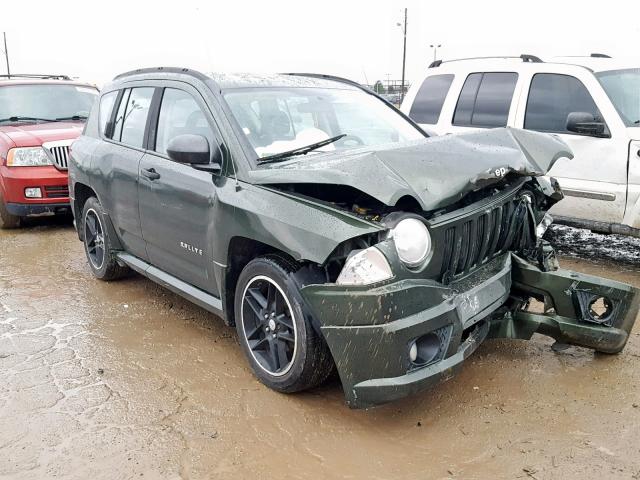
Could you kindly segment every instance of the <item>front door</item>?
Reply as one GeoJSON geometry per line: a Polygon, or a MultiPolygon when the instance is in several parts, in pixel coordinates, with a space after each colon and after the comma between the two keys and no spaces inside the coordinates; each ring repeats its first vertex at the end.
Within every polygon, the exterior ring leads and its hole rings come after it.
{"type": "Polygon", "coordinates": [[[216,200],[216,189],[211,173],[197,170],[189,165],[171,161],[167,155],[167,145],[172,138],[182,134],[195,134],[205,136],[209,141],[210,148],[215,145],[213,130],[204,103],[197,99],[197,93],[175,88],[164,88],[160,102],[157,126],[149,140],[149,149],[140,162],[139,198],[142,232],[151,264],[184,281],[214,295],[219,293],[213,274],[211,233],[215,226],[213,216],[216,200]]]}
{"type": "Polygon", "coordinates": [[[565,199],[554,206],[550,212],[559,216],[621,224],[625,207],[627,191],[627,172],[628,138],[609,123],[607,139],[573,133],[566,130],[567,115],[572,112],[587,112],[602,121],[606,120],[591,94],[583,82],[574,76],[556,73],[537,73],[532,78],[524,114],[524,128],[557,134],[568,144],[575,156],[572,160],[561,158],[550,171],[549,175],[557,178],[565,194],[565,199]]]}

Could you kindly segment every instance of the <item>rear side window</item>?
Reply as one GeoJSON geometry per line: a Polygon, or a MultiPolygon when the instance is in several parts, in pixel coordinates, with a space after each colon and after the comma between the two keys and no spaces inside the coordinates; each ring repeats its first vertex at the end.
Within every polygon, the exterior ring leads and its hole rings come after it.
{"type": "Polygon", "coordinates": [[[560,133],[573,133],[566,130],[567,115],[572,112],[589,112],[597,118],[601,118],[601,114],[587,89],[581,81],[572,76],[557,74],[537,74],[532,78],[525,114],[524,128],[538,131],[560,133]]]}
{"type": "Polygon", "coordinates": [[[120,140],[121,142],[134,147],[143,147],[145,131],[148,113],[155,88],[151,87],[143,87],[139,88],[133,88],[126,103],[126,108],[122,125],[122,130],[120,140]]]}
{"type": "Polygon", "coordinates": [[[445,100],[455,75],[445,74],[447,75],[435,75],[426,78],[418,91],[411,107],[409,115],[415,122],[423,124],[437,124],[445,100]]]}
{"type": "Polygon", "coordinates": [[[214,144],[214,139],[213,134],[206,117],[204,113],[194,98],[188,93],[181,90],[170,88],[164,90],[158,121],[155,149],[158,153],[166,154],[169,141],[178,135],[187,134],[194,134],[204,136],[208,141],[211,148],[214,144]]]}
{"type": "Polygon", "coordinates": [[[111,117],[113,108],[118,95],[118,91],[113,91],[102,96],[100,100],[99,113],[99,129],[101,134],[106,134],[106,126],[111,117]]]}
{"type": "Polygon", "coordinates": [[[131,89],[125,89],[122,96],[114,122],[114,126],[112,132],[111,137],[113,140],[120,141],[125,112],[126,107],[131,89]]]}
{"type": "Polygon", "coordinates": [[[506,126],[510,107],[518,77],[518,73],[508,72],[490,72],[486,73],[475,73],[468,75],[459,97],[454,114],[453,125],[462,126],[485,127],[489,128],[506,126]]]}

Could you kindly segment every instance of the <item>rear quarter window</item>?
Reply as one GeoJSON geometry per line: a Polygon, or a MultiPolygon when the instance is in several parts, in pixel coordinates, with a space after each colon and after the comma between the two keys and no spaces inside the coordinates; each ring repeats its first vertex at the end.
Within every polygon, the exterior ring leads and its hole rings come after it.
{"type": "Polygon", "coordinates": [[[410,110],[409,115],[415,122],[423,124],[437,124],[439,119],[442,108],[454,78],[453,74],[444,74],[442,75],[434,75],[426,78],[417,93],[410,110]]]}
{"type": "Polygon", "coordinates": [[[106,134],[106,127],[108,122],[111,118],[113,109],[118,95],[118,91],[114,91],[106,94],[101,97],[99,107],[99,128],[101,136],[106,134]]]}

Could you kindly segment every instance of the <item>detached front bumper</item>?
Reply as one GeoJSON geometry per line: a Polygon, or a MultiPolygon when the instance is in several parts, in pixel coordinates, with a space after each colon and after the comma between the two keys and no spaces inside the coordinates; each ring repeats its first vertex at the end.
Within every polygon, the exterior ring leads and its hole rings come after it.
{"type": "Polygon", "coordinates": [[[424,279],[403,280],[371,288],[338,286],[334,284],[308,285],[301,291],[331,351],[343,385],[347,404],[355,408],[364,408],[401,398],[451,378],[470,354],[487,338],[530,338],[536,331],[562,341],[610,352],[618,352],[623,348],[638,311],[640,300],[637,290],[625,284],[566,271],[544,272],[517,257],[506,254],[497,258],[462,280],[446,285],[424,279]],[[599,324],[589,317],[589,310],[580,306],[589,304],[592,295],[606,297],[614,305],[611,318],[599,324]],[[517,299],[531,297],[543,299],[555,306],[555,312],[539,313],[520,311],[517,299]],[[428,339],[428,361],[412,362],[409,353],[412,342],[428,339]]]}

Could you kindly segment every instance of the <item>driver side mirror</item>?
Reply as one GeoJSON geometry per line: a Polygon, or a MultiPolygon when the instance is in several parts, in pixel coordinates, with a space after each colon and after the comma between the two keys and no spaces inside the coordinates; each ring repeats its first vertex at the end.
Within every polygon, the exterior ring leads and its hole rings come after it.
{"type": "Polygon", "coordinates": [[[566,130],[571,132],[594,137],[611,137],[604,122],[597,118],[593,114],[586,112],[572,112],[568,114],[566,124],[566,130]]]}
{"type": "Polygon", "coordinates": [[[171,160],[179,163],[188,164],[196,169],[218,174],[221,170],[222,156],[220,148],[215,148],[212,156],[207,138],[201,135],[189,134],[183,134],[175,137],[170,140],[167,147],[167,154],[171,160]]]}

